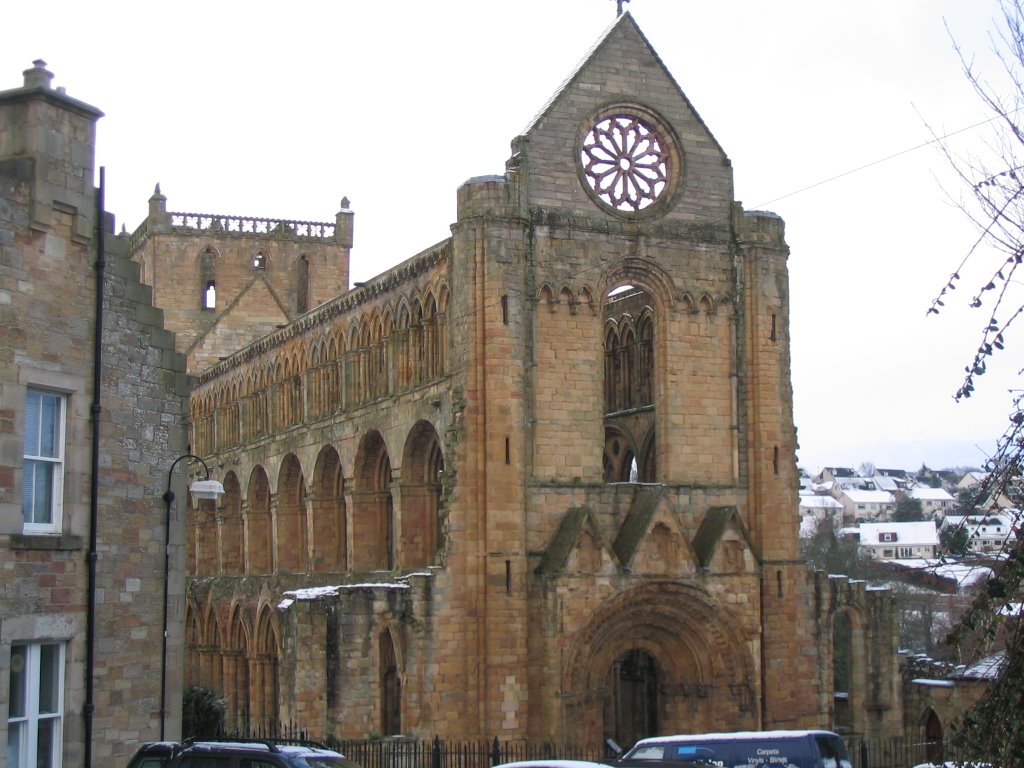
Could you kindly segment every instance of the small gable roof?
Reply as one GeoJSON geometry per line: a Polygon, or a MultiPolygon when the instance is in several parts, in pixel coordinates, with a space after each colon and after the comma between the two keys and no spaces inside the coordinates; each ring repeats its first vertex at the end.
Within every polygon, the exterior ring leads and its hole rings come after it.
{"type": "Polygon", "coordinates": [[[759,561],[760,558],[752,543],[750,535],[735,505],[710,508],[704,518],[693,541],[692,546],[701,567],[708,567],[727,528],[731,524],[736,524],[748,546],[759,561]]]}
{"type": "Polygon", "coordinates": [[[535,572],[539,574],[554,574],[563,572],[573,550],[577,545],[581,533],[590,519],[590,510],[585,507],[575,507],[569,509],[562,518],[558,529],[548,546],[541,562],[535,572]]]}
{"type": "Polygon", "coordinates": [[[620,562],[624,564],[630,563],[640,543],[646,534],[659,504],[666,494],[665,488],[661,485],[641,487],[638,492],[613,544],[613,549],[620,562]]]}

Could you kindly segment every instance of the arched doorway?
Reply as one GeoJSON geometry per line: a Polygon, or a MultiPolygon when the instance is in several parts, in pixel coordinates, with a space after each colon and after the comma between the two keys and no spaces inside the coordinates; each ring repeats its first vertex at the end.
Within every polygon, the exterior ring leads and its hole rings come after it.
{"type": "Polygon", "coordinates": [[[755,676],[753,660],[741,617],[698,587],[673,581],[651,581],[619,593],[594,608],[586,624],[574,636],[563,663],[562,696],[550,712],[564,724],[563,739],[584,742],[613,738],[625,748],[638,738],[663,733],[701,732],[754,729],[758,723],[757,690],[750,682],[755,676]]]}
{"type": "Polygon", "coordinates": [[[935,711],[929,708],[924,719],[925,757],[928,762],[936,765],[944,763],[944,730],[941,721],[935,711]]]}
{"type": "Polygon", "coordinates": [[[621,655],[611,666],[607,687],[609,694],[605,706],[605,733],[624,749],[630,747],[638,740],[658,734],[658,678],[657,665],[653,656],[644,649],[634,647],[621,655]]]}

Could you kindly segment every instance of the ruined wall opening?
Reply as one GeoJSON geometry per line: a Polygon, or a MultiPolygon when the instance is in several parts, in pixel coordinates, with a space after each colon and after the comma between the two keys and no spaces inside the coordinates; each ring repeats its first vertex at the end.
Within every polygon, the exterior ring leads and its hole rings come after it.
{"type": "Polygon", "coordinates": [[[303,314],[309,310],[309,303],[310,267],[308,258],[304,253],[296,260],[296,310],[297,314],[303,314]]]}
{"type": "Polygon", "coordinates": [[[235,605],[232,610],[223,655],[223,687],[220,689],[227,700],[226,720],[225,726],[239,730],[247,728],[250,717],[250,701],[249,672],[250,666],[246,628],[243,623],[241,607],[235,605]]]}
{"type": "Polygon", "coordinates": [[[381,731],[384,736],[401,734],[401,683],[395,646],[390,630],[386,630],[380,634],[379,643],[379,675],[381,731]]]}
{"type": "Polygon", "coordinates": [[[271,517],[270,504],[270,488],[267,476],[263,468],[258,465],[251,474],[247,493],[248,509],[245,515],[246,527],[246,574],[252,575],[270,574],[272,567],[271,517]]]}
{"type": "Polygon", "coordinates": [[[288,454],[282,463],[278,482],[276,540],[278,571],[299,572],[306,572],[306,551],[307,533],[305,480],[297,457],[293,454],[288,454]]]}
{"type": "Polygon", "coordinates": [[[833,619],[832,646],[833,663],[832,667],[834,706],[833,725],[834,729],[848,731],[853,726],[853,716],[850,699],[853,682],[853,631],[850,616],[844,612],[840,612],[833,619]]]}
{"type": "Polygon", "coordinates": [[[333,447],[327,446],[321,450],[314,468],[312,506],[312,570],[316,572],[334,572],[346,570],[348,566],[347,547],[347,513],[344,484],[344,476],[339,455],[333,447]]]}
{"type": "Polygon", "coordinates": [[[244,570],[243,521],[242,517],[240,484],[234,472],[227,472],[223,482],[225,492],[222,503],[221,518],[221,572],[226,575],[241,575],[244,570]]]}
{"type": "Polygon", "coordinates": [[[277,629],[272,618],[272,610],[265,605],[258,618],[254,658],[251,665],[252,670],[250,707],[251,715],[250,724],[265,733],[275,732],[278,724],[279,681],[278,676],[279,643],[277,629]]]}
{"type": "Polygon", "coordinates": [[[654,482],[656,475],[655,442],[653,438],[655,421],[654,302],[648,291],[626,283],[608,291],[603,306],[604,385],[604,409],[605,439],[603,462],[605,482],[654,482]]]}
{"type": "Polygon", "coordinates": [[[444,461],[439,438],[433,425],[427,422],[418,422],[412,429],[406,442],[402,468],[401,501],[401,527],[399,543],[399,564],[404,568],[430,565],[436,562],[440,536],[440,522],[439,513],[444,465],[444,461]]]}
{"type": "Polygon", "coordinates": [[[391,462],[384,440],[379,432],[373,431],[365,436],[357,454],[352,528],[353,544],[353,568],[357,570],[392,569],[394,565],[394,504],[391,489],[391,462]]]}
{"type": "Polygon", "coordinates": [[[198,254],[197,264],[200,304],[200,308],[204,310],[212,310],[216,308],[216,266],[217,252],[212,246],[208,245],[198,254]]]}

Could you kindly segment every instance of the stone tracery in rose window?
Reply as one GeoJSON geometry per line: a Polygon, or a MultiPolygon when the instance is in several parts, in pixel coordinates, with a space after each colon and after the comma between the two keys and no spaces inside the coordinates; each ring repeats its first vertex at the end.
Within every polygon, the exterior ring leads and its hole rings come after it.
{"type": "Polygon", "coordinates": [[[658,201],[668,186],[670,168],[668,147],[656,129],[644,120],[629,114],[616,114],[599,120],[587,133],[582,143],[580,162],[585,178],[594,194],[604,203],[618,211],[638,212],[658,201]]]}

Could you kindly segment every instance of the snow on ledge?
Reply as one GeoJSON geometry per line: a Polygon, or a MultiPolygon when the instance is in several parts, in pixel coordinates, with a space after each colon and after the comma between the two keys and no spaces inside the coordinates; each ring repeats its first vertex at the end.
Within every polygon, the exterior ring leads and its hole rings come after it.
{"type": "Polygon", "coordinates": [[[951,688],[955,686],[954,682],[949,680],[922,678],[916,678],[911,680],[911,683],[926,686],[951,688]]]}

